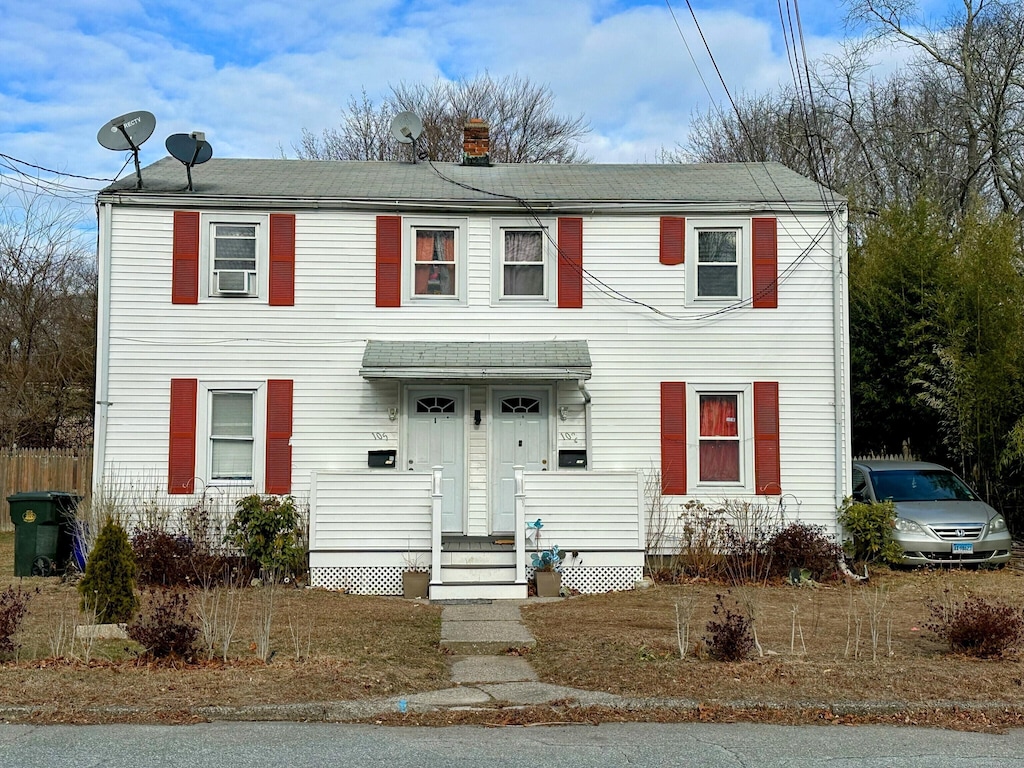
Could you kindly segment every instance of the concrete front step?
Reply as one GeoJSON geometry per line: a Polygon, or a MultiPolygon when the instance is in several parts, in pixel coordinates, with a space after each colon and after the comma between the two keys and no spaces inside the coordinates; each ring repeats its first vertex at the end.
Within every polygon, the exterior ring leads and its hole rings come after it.
{"type": "Polygon", "coordinates": [[[434,600],[470,600],[479,599],[502,600],[513,600],[526,599],[528,595],[527,585],[507,582],[494,583],[482,582],[465,582],[457,583],[447,582],[440,584],[431,584],[429,588],[429,599],[434,600]]]}
{"type": "Polygon", "coordinates": [[[442,566],[456,565],[514,566],[516,562],[516,553],[512,551],[452,551],[442,550],[441,557],[442,566]]]}
{"type": "Polygon", "coordinates": [[[442,566],[441,573],[441,580],[446,583],[454,582],[461,583],[487,582],[492,583],[511,583],[515,581],[516,573],[516,566],[462,565],[457,566],[442,566]]]}

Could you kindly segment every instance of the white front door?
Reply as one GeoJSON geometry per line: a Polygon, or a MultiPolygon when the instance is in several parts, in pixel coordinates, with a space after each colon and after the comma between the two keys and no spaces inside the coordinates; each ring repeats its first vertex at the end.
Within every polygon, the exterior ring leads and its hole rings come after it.
{"type": "Polygon", "coordinates": [[[542,471],[550,468],[550,428],[548,420],[548,392],[540,390],[494,390],[492,402],[493,426],[492,449],[494,473],[491,489],[491,533],[509,533],[514,531],[514,505],[515,501],[514,466],[520,466],[529,471],[542,471]]]}
{"type": "Polygon", "coordinates": [[[442,466],[442,531],[446,533],[464,533],[464,512],[465,464],[464,457],[465,431],[463,418],[464,410],[464,392],[456,390],[419,390],[410,390],[408,400],[408,434],[406,458],[406,470],[429,472],[436,466],[442,466]]]}

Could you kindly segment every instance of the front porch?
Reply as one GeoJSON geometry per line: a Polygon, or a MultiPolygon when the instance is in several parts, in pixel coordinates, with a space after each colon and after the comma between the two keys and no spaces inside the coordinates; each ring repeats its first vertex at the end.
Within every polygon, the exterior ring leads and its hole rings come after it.
{"type": "Polygon", "coordinates": [[[643,481],[639,472],[526,472],[521,466],[514,469],[514,533],[475,538],[442,532],[442,469],[438,466],[430,472],[317,472],[312,474],[310,502],[310,585],[360,594],[401,595],[401,573],[412,568],[430,570],[430,599],[525,599],[531,551],[557,545],[568,554],[564,563],[563,586],[586,593],[631,589],[642,576],[645,544],[643,481]],[[526,522],[541,519],[540,542],[528,541],[526,522]]]}

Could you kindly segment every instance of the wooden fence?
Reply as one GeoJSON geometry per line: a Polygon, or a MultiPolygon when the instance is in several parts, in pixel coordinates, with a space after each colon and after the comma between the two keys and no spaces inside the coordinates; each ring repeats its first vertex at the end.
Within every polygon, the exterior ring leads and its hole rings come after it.
{"type": "Polygon", "coordinates": [[[21,492],[54,490],[74,493],[86,497],[91,487],[92,461],[91,451],[32,449],[0,450],[0,531],[13,531],[6,497],[21,492]]]}

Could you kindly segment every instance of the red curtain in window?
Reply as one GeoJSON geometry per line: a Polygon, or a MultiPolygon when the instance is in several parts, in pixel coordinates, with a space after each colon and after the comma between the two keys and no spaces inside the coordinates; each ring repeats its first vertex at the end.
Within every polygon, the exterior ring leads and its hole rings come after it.
{"type": "Polygon", "coordinates": [[[447,230],[420,230],[416,235],[415,295],[455,295],[455,269],[454,232],[447,230]]]}
{"type": "Polygon", "coordinates": [[[722,437],[734,437],[738,436],[737,399],[736,395],[701,395],[700,400],[700,480],[707,482],[736,482],[740,481],[739,464],[739,440],[716,440],[707,438],[722,437]]]}

